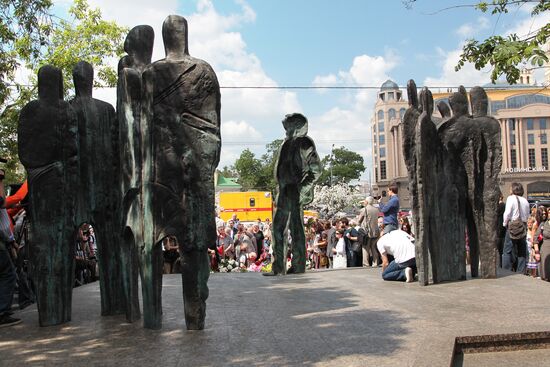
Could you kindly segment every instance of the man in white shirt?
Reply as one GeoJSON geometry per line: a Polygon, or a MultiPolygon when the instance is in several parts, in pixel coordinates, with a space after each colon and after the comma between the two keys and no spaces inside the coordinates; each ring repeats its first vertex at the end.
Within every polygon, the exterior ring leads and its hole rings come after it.
{"type": "Polygon", "coordinates": [[[509,222],[520,218],[526,224],[530,214],[530,209],[528,201],[523,197],[524,191],[523,187],[521,183],[513,182],[511,185],[510,196],[506,199],[505,210],[503,217],[503,226],[507,228],[505,238],[502,259],[502,267],[509,270],[513,270],[515,265],[515,270],[519,273],[523,273],[526,265],[526,238],[518,239],[511,239],[508,227],[509,222]]]}
{"type": "Polygon", "coordinates": [[[377,246],[382,258],[382,279],[389,281],[401,281],[412,282],[414,279],[414,274],[416,270],[415,251],[414,238],[401,230],[394,230],[381,237],[378,241],[377,246]],[[390,264],[388,260],[388,255],[392,255],[394,259],[390,264]]]}

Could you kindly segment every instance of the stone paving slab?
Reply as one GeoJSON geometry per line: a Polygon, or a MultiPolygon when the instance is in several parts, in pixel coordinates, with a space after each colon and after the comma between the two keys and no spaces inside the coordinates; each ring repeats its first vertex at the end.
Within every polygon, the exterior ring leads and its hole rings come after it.
{"type": "MultiPolygon", "coordinates": [[[[420,287],[417,283],[385,282],[381,280],[379,268],[311,272],[283,277],[265,277],[257,273],[213,274],[209,280],[210,294],[207,304],[206,330],[200,331],[185,331],[180,275],[165,275],[163,290],[163,329],[159,331],[144,330],[139,322],[127,324],[123,316],[101,317],[98,282],[74,289],[72,321],[65,325],[40,329],[35,306],[15,314],[25,322],[13,327],[0,329],[0,366],[49,365],[92,366],[331,366],[450,366],[455,337],[462,336],[541,331],[550,330],[550,315],[547,311],[550,298],[550,284],[521,275],[504,273],[494,280],[472,280],[420,287]]],[[[503,366],[496,353],[488,358],[494,365],[503,366]]]]}

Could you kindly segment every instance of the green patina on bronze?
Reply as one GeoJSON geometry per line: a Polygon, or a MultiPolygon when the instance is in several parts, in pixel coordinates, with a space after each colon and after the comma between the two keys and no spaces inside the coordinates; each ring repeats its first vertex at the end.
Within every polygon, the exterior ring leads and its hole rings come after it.
{"type": "Polygon", "coordinates": [[[216,75],[207,62],[189,56],[187,45],[187,22],[183,17],[171,15],[163,23],[163,39],[167,57],[147,66],[146,58],[150,58],[149,40],[153,38],[152,31],[140,26],[130,31],[125,46],[129,56],[121,59],[119,71],[119,111],[121,144],[124,202],[123,235],[126,278],[124,282],[127,295],[127,316],[132,321],[138,317],[137,298],[136,261],[141,271],[144,327],[158,330],[162,325],[161,299],[163,255],[161,246],[162,240],[168,236],[176,237],[180,248],[186,325],[188,329],[203,329],[208,295],[207,282],[210,270],[207,253],[208,246],[215,242],[216,232],[214,214],[214,172],[219,160],[221,146],[220,129],[220,91],[216,75]]]}
{"type": "Polygon", "coordinates": [[[286,264],[286,258],[288,243],[288,233],[289,229],[292,242],[292,262],[288,273],[304,273],[306,264],[305,249],[305,235],[303,221],[303,212],[302,207],[313,200],[313,191],[314,185],[321,173],[320,160],[313,141],[307,134],[308,124],[306,117],[297,113],[286,115],[282,122],[286,132],[286,137],[277,155],[275,167],[275,177],[278,189],[278,194],[276,200],[276,207],[273,222],[273,247],[274,257],[272,275],[283,275],[287,273],[286,264]]]}
{"type": "Polygon", "coordinates": [[[29,192],[29,211],[30,225],[29,242],[31,246],[31,275],[35,283],[40,326],[46,326],[61,324],[71,320],[71,305],[74,280],[74,245],[76,225],[76,194],[78,187],[78,157],[77,124],[76,117],[69,104],[63,101],[62,76],[60,69],[47,65],[40,68],[38,75],[38,100],[29,102],[21,111],[18,128],[18,145],[19,157],[27,172],[29,192]]]}
{"type": "Polygon", "coordinates": [[[70,103],[77,116],[79,143],[79,168],[78,205],[77,224],[88,223],[92,225],[95,231],[97,242],[102,315],[111,315],[123,313],[125,309],[125,300],[122,284],[120,249],[120,205],[119,174],[120,170],[118,144],[118,127],[114,108],[108,103],[92,98],[93,80],[93,66],[81,60],[73,69],[73,74],[76,96],[70,103]]]}
{"type": "Polygon", "coordinates": [[[463,86],[449,98],[450,107],[441,100],[437,106],[442,118],[432,117],[433,99],[429,90],[425,87],[418,96],[415,83],[411,80],[408,85],[409,107],[404,116],[403,151],[409,174],[409,188],[412,198],[413,218],[416,236],[416,255],[420,285],[428,285],[430,277],[434,283],[466,279],[465,248],[465,233],[468,233],[471,261],[471,273],[473,277],[496,278],[496,235],[499,192],[498,177],[502,161],[499,124],[494,118],[487,116],[488,100],[486,93],[481,87],[471,89],[469,101],[463,86]]]}

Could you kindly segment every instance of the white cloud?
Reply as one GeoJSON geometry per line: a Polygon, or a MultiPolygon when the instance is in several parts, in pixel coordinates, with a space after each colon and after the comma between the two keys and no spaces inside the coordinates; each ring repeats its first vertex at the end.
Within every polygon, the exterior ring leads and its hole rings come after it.
{"type": "MultiPolygon", "coordinates": [[[[490,82],[490,70],[489,66],[482,70],[476,70],[473,64],[467,63],[462,67],[460,71],[455,72],[455,68],[462,52],[462,42],[455,49],[447,50],[437,47],[436,50],[440,58],[440,71],[438,76],[433,76],[427,77],[424,81],[424,85],[434,87],[456,87],[460,85],[471,86],[482,85],[490,82]]],[[[501,25],[506,29],[505,35],[516,33],[520,38],[530,34],[550,22],[550,16],[547,12],[531,18],[530,14],[524,13],[524,17],[519,20],[514,19],[514,23],[501,25]]],[[[490,24],[489,20],[484,17],[480,17],[477,21],[478,29],[484,29],[489,28],[490,24]]],[[[541,73],[535,74],[536,80],[541,81],[541,73]]]]}
{"type": "Polygon", "coordinates": [[[461,48],[445,52],[442,50],[438,53],[440,56],[440,60],[439,64],[441,68],[439,76],[435,77],[427,77],[424,81],[423,85],[434,88],[439,87],[443,88],[450,87],[457,87],[460,85],[469,86],[482,85],[488,83],[490,80],[490,74],[489,69],[481,70],[476,70],[473,64],[467,63],[464,65],[460,71],[456,72],[455,68],[462,52],[461,48]]]}
{"type": "Polygon", "coordinates": [[[488,18],[484,17],[479,17],[475,23],[468,23],[464,24],[458,28],[455,32],[456,34],[465,39],[470,38],[477,34],[481,31],[489,28],[490,22],[488,18]]]}
{"type": "MultiPolygon", "coordinates": [[[[189,50],[191,55],[206,61],[215,69],[221,86],[277,86],[276,81],[266,74],[257,56],[248,50],[247,45],[238,29],[244,24],[256,22],[256,12],[243,0],[233,0],[239,5],[238,10],[228,14],[222,14],[216,9],[212,0],[200,0],[194,9],[186,9],[186,17],[189,27],[189,50]]],[[[242,145],[223,145],[220,167],[232,164],[242,150],[248,146],[259,154],[263,151],[263,145],[258,145],[258,141],[262,139],[273,124],[278,124],[286,113],[303,111],[295,92],[273,89],[222,89],[222,140],[242,141],[242,145]]],[[[115,21],[130,28],[142,24],[151,25],[155,31],[155,44],[153,54],[153,61],[164,58],[164,52],[161,33],[163,20],[169,15],[178,13],[178,0],[123,0],[119,1],[103,0],[90,0],[90,6],[101,8],[104,19],[115,21]]],[[[112,89],[102,89],[94,92],[94,97],[116,105],[116,91],[112,89]]]]}
{"type": "MultiPolygon", "coordinates": [[[[336,147],[343,146],[360,154],[363,158],[367,168],[362,176],[365,180],[372,169],[372,161],[370,121],[373,113],[373,108],[376,101],[378,89],[365,89],[354,93],[345,106],[336,105],[320,115],[310,118],[310,134],[317,143],[317,148],[321,156],[329,154],[333,141],[336,147]]],[[[393,50],[387,50],[384,56],[359,55],[354,58],[349,69],[331,73],[323,76],[316,76],[313,83],[319,85],[334,85],[338,84],[378,86],[392,77],[388,74],[401,62],[399,56],[393,50]]]]}

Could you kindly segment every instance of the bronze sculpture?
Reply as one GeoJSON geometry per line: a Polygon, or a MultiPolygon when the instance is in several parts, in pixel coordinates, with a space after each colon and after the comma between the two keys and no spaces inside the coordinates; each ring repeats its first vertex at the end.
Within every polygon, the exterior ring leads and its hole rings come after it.
{"type": "Polygon", "coordinates": [[[72,289],[74,284],[74,245],[76,225],[75,215],[76,201],[76,190],[78,186],[77,125],[75,114],[67,102],[63,102],[63,83],[61,70],[47,65],[40,68],[38,74],[38,100],[31,101],[21,110],[18,128],[18,145],[19,157],[27,172],[29,192],[30,237],[33,245],[31,260],[31,272],[35,284],[40,326],[48,326],[64,323],[71,320],[72,289]]]}
{"type": "Polygon", "coordinates": [[[167,58],[155,62],[145,68],[142,75],[143,91],[141,130],[145,132],[143,136],[143,187],[142,192],[144,227],[144,261],[151,267],[143,269],[143,295],[154,308],[146,311],[144,302],[144,323],[153,328],[161,326],[160,290],[163,264],[161,242],[166,236],[174,236],[179,244],[181,256],[183,293],[187,329],[203,329],[208,291],[207,282],[210,270],[207,252],[208,246],[215,242],[216,232],[214,213],[214,171],[219,161],[221,144],[220,129],[220,91],[216,75],[208,63],[189,56],[187,21],[181,16],[169,15],[164,22],[162,32],[167,58]],[[150,322],[145,323],[147,317],[151,317],[150,322]]]}
{"type": "Polygon", "coordinates": [[[307,134],[308,124],[306,117],[298,113],[287,115],[282,122],[286,132],[286,137],[278,153],[275,166],[275,177],[277,182],[278,192],[273,223],[273,239],[274,259],[271,275],[283,275],[287,273],[286,265],[287,241],[288,243],[287,227],[290,231],[292,242],[292,261],[288,273],[304,273],[306,264],[305,251],[305,238],[302,206],[310,203],[313,199],[313,187],[321,172],[320,160],[313,141],[307,134]]]}
{"type": "Polygon", "coordinates": [[[496,228],[499,191],[497,179],[501,164],[500,129],[497,121],[487,115],[488,98],[482,88],[472,88],[470,98],[473,115],[469,114],[466,90],[462,87],[450,97],[450,107],[442,101],[437,106],[442,118],[432,117],[433,101],[430,91],[425,87],[417,97],[416,86],[412,80],[408,83],[409,107],[404,116],[404,128],[403,149],[409,175],[415,226],[419,283],[427,286],[431,274],[434,283],[451,280],[466,279],[465,252],[465,237],[468,233],[472,260],[471,275],[478,276],[478,263],[481,262],[481,277],[486,278],[496,277],[496,235],[492,234],[496,228]]]}
{"type": "Polygon", "coordinates": [[[119,226],[120,200],[118,186],[119,159],[118,142],[118,130],[115,111],[112,105],[92,97],[93,83],[93,69],[92,65],[81,60],[73,69],[73,74],[76,96],[70,103],[77,117],[79,142],[79,168],[78,207],[77,224],[88,223],[93,226],[97,237],[97,242],[102,315],[112,315],[124,312],[125,299],[121,281],[121,276],[119,226]]]}

